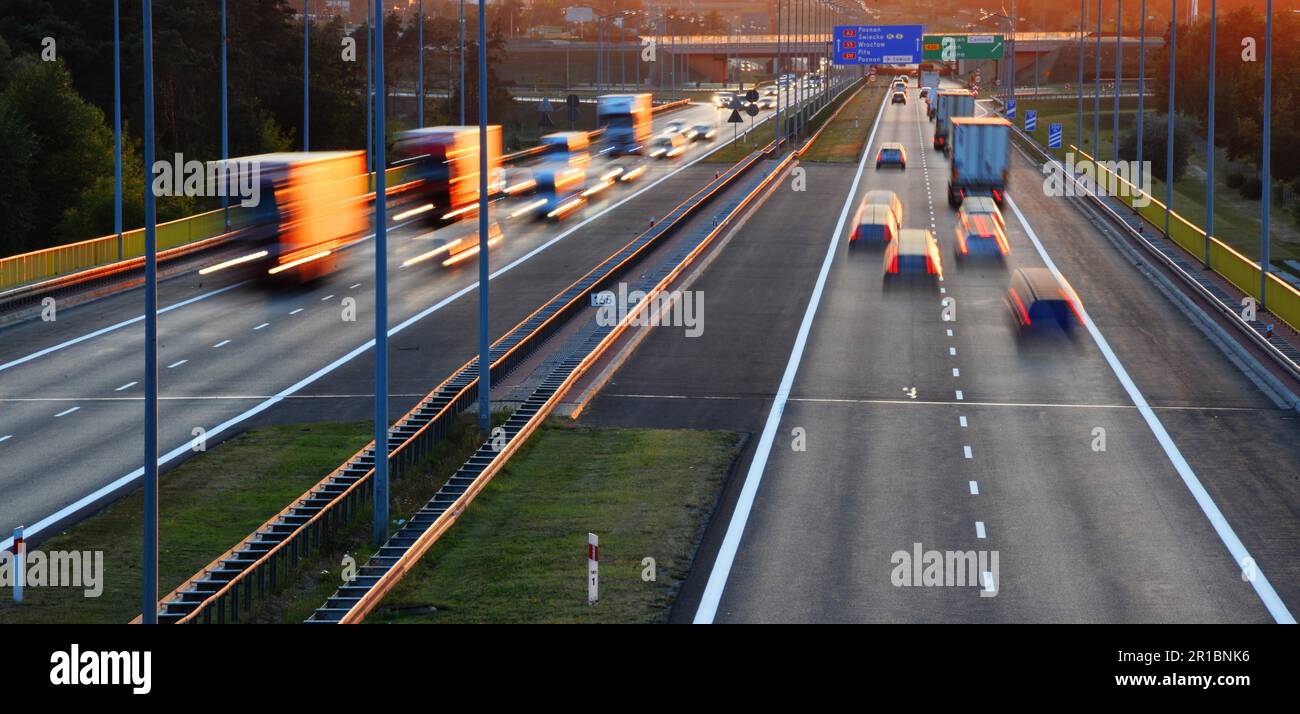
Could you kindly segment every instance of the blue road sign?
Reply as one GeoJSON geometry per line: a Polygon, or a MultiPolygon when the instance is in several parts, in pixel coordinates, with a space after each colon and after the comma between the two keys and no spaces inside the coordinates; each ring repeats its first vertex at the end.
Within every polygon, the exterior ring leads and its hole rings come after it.
{"type": "Polygon", "coordinates": [[[923,25],[862,26],[858,25],[835,26],[834,39],[834,63],[840,65],[919,64],[922,59],[922,45],[923,25]]]}
{"type": "Polygon", "coordinates": [[[1008,120],[1014,120],[1016,117],[1016,111],[1017,105],[1015,99],[1008,99],[1006,103],[1006,108],[1005,115],[1008,120]]]}
{"type": "Polygon", "coordinates": [[[1056,149],[1062,147],[1063,133],[1062,125],[1058,123],[1053,123],[1049,125],[1048,138],[1049,148],[1056,149]]]}
{"type": "Polygon", "coordinates": [[[1033,132],[1036,130],[1037,118],[1037,110],[1026,110],[1025,115],[1025,131],[1029,132],[1033,132]]]}

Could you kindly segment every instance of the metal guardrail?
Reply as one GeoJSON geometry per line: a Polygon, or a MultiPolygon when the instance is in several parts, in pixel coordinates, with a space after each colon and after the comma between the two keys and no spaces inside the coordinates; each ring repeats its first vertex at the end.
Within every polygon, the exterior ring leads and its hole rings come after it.
{"type": "MultiPolygon", "coordinates": [[[[1099,196],[1091,191],[1082,196],[1097,206],[1185,284],[1204,299],[1275,362],[1294,378],[1300,380],[1300,350],[1279,335],[1268,337],[1266,324],[1258,320],[1246,321],[1239,312],[1233,296],[1205,276],[1199,262],[1195,267],[1171,245],[1165,245],[1152,240],[1143,229],[1150,222],[1135,208],[1111,197],[1099,196]],[[1119,206],[1127,207],[1132,213],[1124,211],[1119,206]]],[[[1023,130],[1013,125],[1014,134],[1022,143],[1050,161],[1060,161],[1023,130]]],[[[1212,246],[1218,250],[1211,254],[1232,255],[1243,261],[1247,260],[1230,247],[1211,236],[1212,246]]],[[[1200,241],[1204,240],[1204,232],[1176,214],[1171,214],[1171,227],[1179,220],[1200,234],[1200,241]]],[[[1300,292],[1280,280],[1276,282],[1296,294],[1296,299],[1300,301],[1300,292]]],[[[1116,177],[1134,191],[1145,193],[1121,177],[1116,177]]],[[[1091,161],[1092,157],[1070,144],[1070,148],[1091,161]]],[[[1237,283],[1217,270],[1215,272],[1235,285],[1237,283]]],[[[1170,237],[1175,243],[1186,249],[1182,242],[1170,237]]],[[[1148,194],[1153,203],[1164,206],[1148,194]]],[[[1254,277],[1258,279],[1259,271],[1255,266],[1254,277]]],[[[1157,230],[1157,235],[1163,236],[1163,232],[1157,230]]],[[[1248,295],[1253,292],[1242,288],[1248,295]]],[[[1102,167],[1109,174],[1110,169],[1102,167]]]]}
{"type": "MultiPolygon", "coordinates": [[[[789,164],[800,158],[822,133],[820,129],[789,154],[744,195],[724,204],[721,215],[701,238],[676,247],[659,265],[639,277],[636,287],[647,295],[617,326],[594,325],[585,336],[578,334],[581,344],[553,366],[551,372],[503,425],[503,434],[485,441],[476,452],[408,522],[371,556],[353,580],[343,585],[306,622],[312,624],[349,624],[361,622],[404,575],[453,524],[468,505],[551,412],[558,401],[643,309],[648,309],[652,298],[668,286],[789,164]]],[[[756,151],[718,177],[701,192],[676,208],[661,224],[648,230],[619,252],[628,254],[623,263],[647,248],[755,165],[760,159],[777,151],[781,142],[775,141],[756,151]]],[[[571,304],[583,299],[599,288],[597,283],[577,282],[559,297],[570,296],[571,304]]],[[[867,86],[863,83],[822,125],[822,129],[867,86]]],[[[833,101],[853,87],[852,83],[834,96],[833,101]]]]}
{"type": "MultiPolygon", "coordinates": [[[[448,479],[435,495],[358,570],[357,577],[339,588],[306,622],[313,624],[350,624],[362,621],[387,593],[458,518],[463,511],[547,417],[564,394],[638,314],[654,302],[649,298],[661,292],[796,156],[791,153],[740,199],[725,204],[723,216],[701,238],[678,247],[654,269],[639,277],[636,289],[648,294],[618,325],[598,325],[578,337],[579,345],[556,363],[549,374],[502,426],[503,433],[485,441],[470,459],[448,479]]],[[[615,256],[623,265],[676,229],[678,225],[752,168],[760,159],[776,149],[773,143],[732,167],[686,203],[678,206],[662,223],[642,234],[615,256]]],[[[559,297],[572,303],[581,302],[608,280],[585,280],[574,284],[559,297]]]]}

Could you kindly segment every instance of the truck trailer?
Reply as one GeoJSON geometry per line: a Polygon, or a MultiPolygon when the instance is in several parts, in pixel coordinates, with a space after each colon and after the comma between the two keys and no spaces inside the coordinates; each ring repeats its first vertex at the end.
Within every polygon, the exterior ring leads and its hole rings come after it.
{"type": "Polygon", "coordinates": [[[958,207],[966,196],[991,195],[1000,208],[1004,200],[1007,183],[1011,124],[1008,120],[998,117],[952,117],[951,122],[951,171],[948,189],[948,201],[951,206],[958,207]]]}
{"type": "Polygon", "coordinates": [[[969,117],[974,115],[975,97],[969,90],[941,91],[937,93],[936,122],[933,144],[934,148],[947,152],[949,140],[950,119],[954,117],[969,117]]]}
{"type": "MultiPolygon", "coordinates": [[[[425,214],[432,217],[435,224],[444,225],[477,213],[480,183],[479,131],[477,126],[436,126],[401,132],[394,139],[393,150],[396,158],[392,168],[409,167],[405,179],[413,185],[407,193],[412,204],[433,205],[425,214]]],[[[487,130],[489,197],[498,194],[504,186],[501,164],[502,133],[500,125],[488,125],[487,130]]]]}
{"type": "Polygon", "coordinates": [[[626,94],[603,95],[597,98],[597,124],[604,128],[603,140],[609,148],[609,154],[613,155],[642,153],[652,131],[652,95],[648,93],[626,94]]]}

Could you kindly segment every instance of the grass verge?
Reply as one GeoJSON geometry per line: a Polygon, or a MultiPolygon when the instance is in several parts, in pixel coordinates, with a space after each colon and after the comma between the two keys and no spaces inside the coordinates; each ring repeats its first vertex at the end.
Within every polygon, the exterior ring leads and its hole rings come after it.
{"type": "Polygon", "coordinates": [[[857,163],[868,138],[878,108],[883,100],[885,88],[870,86],[855,96],[838,116],[828,124],[818,139],[804,156],[803,162],[857,163]]]}
{"type": "Polygon", "coordinates": [[[457,525],[438,541],[368,619],[372,623],[642,623],[663,622],[688,570],[703,529],[741,440],[734,432],[571,427],[554,420],[536,434],[468,508],[457,525]],[[592,608],[586,604],[585,557],[588,531],[601,537],[600,602],[592,608]],[[644,558],[655,559],[656,580],[643,581],[644,558]]]}
{"type": "MultiPolygon", "coordinates": [[[[159,539],[160,543],[159,576],[161,593],[169,592],[239,541],[370,441],[372,430],[369,422],[273,426],[251,430],[190,459],[161,478],[159,539]]],[[[28,587],[23,605],[15,605],[8,593],[0,606],[0,623],[127,623],[141,611],[141,535],[143,531],[143,497],[138,490],[71,529],[38,545],[40,551],[103,551],[103,590],[99,597],[87,598],[81,588],[28,587]]]]}
{"type": "MultiPolygon", "coordinates": [[[[747,137],[741,137],[741,142],[732,142],[730,134],[732,130],[727,124],[719,125],[719,139],[727,141],[728,145],[703,160],[706,163],[721,163],[734,164],[750,154],[754,150],[762,147],[774,140],[778,124],[774,111],[773,116],[761,125],[757,126],[747,137]]],[[[851,89],[824,108],[810,120],[805,135],[809,136],[817,130],[835,110],[853,94],[851,89]]],[[[866,89],[856,97],[861,100],[864,95],[873,93],[873,85],[868,85],[866,89]]],[[[849,117],[851,113],[847,108],[839,118],[849,117]]],[[[874,98],[878,104],[883,94],[877,93],[874,98]]],[[[820,145],[825,138],[825,134],[814,146],[820,145]]],[[[848,125],[852,127],[852,119],[848,118],[848,125]]],[[[868,125],[864,131],[869,131],[868,125]]],[[[885,91],[880,87],[879,92],[885,91]]]]}

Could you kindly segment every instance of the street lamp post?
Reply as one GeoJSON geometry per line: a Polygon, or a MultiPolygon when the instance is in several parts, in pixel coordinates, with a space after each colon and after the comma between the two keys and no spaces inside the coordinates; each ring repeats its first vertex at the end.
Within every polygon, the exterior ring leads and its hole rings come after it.
{"type": "MultiPolygon", "coordinates": [[[[145,416],[143,485],[142,602],[142,623],[157,624],[159,535],[158,530],[158,410],[157,327],[157,275],[156,204],[151,182],[146,178],[144,186],[145,232],[145,416]]],[[[152,33],[152,0],[142,0],[143,33],[141,40],[143,47],[144,168],[146,177],[151,176],[155,150],[152,33]]]]}
{"type": "Polygon", "coordinates": [[[374,205],[375,227],[375,316],[374,320],[375,360],[374,444],[373,540],[377,544],[387,540],[389,515],[388,372],[388,351],[387,338],[388,324],[386,202],[386,158],[384,84],[383,23],[383,0],[373,0],[374,15],[376,19],[374,64],[376,95],[382,99],[376,102],[374,115],[375,121],[375,198],[374,205]]]}
{"type": "Polygon", "coordinates": [[[1135,175],[1139,178],[1136,182],[1139,186],[1143,185],[1140,178],[1144,170],[1143,162],[1145,117],[1144,110],[1145,82],[1145,36],[1146,18],[1146,0],[1142,0],[1139,33],[1138,104],[1136,136],[1136,156],[1135,175]]]}
{"type": "Polygon", "coordinates": [[[1077,145],[1083,147],[1083,95],[1085,48],[1085,37],[1084,30],[1086,23],[1086,17],[1087,9],[1086,0],[1080,0],[1079,41],[1077,103],[1077,145]]]}
{"type": "Polygon", "coordinates": [[[304,57],[303,90],[303,152],[309,150],[309,41],[309,21],[308,0],[303,1],[304,57]]]}
{"type": "MultiPolygon", "coordinates": [[[[120,57],[120,0],[114,0],[114,140],[115,144],[114,157],[115,184],[114,207],[115,231],[117,235],[117,253],[119,261],[123,258],[122,177],[121,126],[121,80],[120,57]]],[[[224,51],[224,15],[225,5],[223,0],[223,48],[222,52],[223,64],[223,139],[224,137],[224,51]]],[[[226,228],[228,231],[229,225],[227,214],[226,228]]]]}
{"type": "Polygon", "coordinates": [[[1175,86],[1177,7],[1177,0],[1172,0],[1172,10],[1170,24],[1169,64],[1166,148],[1165,152],[1166,156],[1164,236],[1169,239],[1170,215],[1172,211],[1173,183],[1173,165],[1174,143],[1175,86]]]}
{"type": "Polygon", "coordinates": [[[1211,239],[1214,229],[1215,149],[1215,101],[1217,21],[1217,0],[1211,0],[1210,55],[1208,83],[1208,113],[1206,151],[1207,173],[1206,224],[1203,261],[1205,270],[1211,267],[1211,239]]]}
{"type": "Polygon", "coordinates": [[[1270,268],[1271,153],[1272,43],[1273,0],[1266,0],[1266,18],[1263,117],[1263,151],[1261,172],[1262,198],[1260,280],[1260,307],[1266,307],[1267,297],[1267,284],[1270,268]]]}
{"type": "Polygon", "coordinates": [[[491,431],[491,390],[488,313],[489,309],[489,255],[488,178],[487,96],[486,1],[480,0],[478,7],[478,25],[479,171],[479,253],[478,257],[480,309],[479,314],[479,426],[485,439],[491,431]]]}

